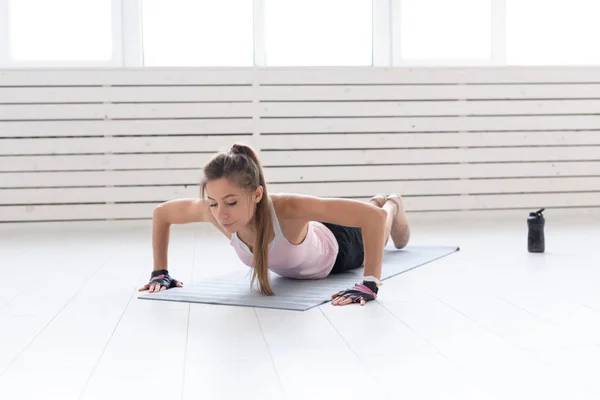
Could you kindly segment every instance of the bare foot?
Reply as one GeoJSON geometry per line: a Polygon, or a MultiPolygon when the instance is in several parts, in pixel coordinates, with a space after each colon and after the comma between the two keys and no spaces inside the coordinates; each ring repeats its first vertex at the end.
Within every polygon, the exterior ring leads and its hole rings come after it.
{"type": "Polygon", "coordinates": [[[369,201],[369,203],[376,206],[380,208],[382,208],[386,201],[386,197],[385,194],[379,193],[372,197],[369,201]]]}
{"type": "Polygon", "coordinates": [[[410,236],[410,231],[404,207],[401,197],[395,194],[391,194],[387,196],[387,201],[393,202],[396,205],[397,209],[392,222],[391,230],[390,235],[393,241],[396,248],[400,249],[406,246],[409,240],[410,236]]]}
{"type": "MultiPolygon", "coordinates": [[[[382,193],[378,193],[369,200],[370,204],[380,208],[383,208],[387,200],[386,195],[382,193]]],[[[389,238],[389,234],[388,236],[386,232],[386,238],[384,246],[388,244],[389,238]]]]}

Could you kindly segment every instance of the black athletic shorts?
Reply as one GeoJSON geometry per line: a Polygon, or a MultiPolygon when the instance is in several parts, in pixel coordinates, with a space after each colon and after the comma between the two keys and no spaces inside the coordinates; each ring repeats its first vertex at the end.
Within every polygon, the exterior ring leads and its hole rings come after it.
{"type": "Polygon", "coordinates": [[[363,267],[364,261],[364,248],[362,232],[362,228],[344,226],[322,222],[327,228],[331,230],[337,240],[339,247],[339,251],[332,269],[331,274],[344,272],[350,270],[363,267]]]}

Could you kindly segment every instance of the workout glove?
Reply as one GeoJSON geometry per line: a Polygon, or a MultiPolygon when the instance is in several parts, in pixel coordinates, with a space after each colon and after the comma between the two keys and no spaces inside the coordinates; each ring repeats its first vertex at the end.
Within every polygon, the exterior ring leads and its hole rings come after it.
{"type": "Polygon", "coordinates": [[[363,284],[355,284],[353,288],[348,289],[338,292],[338,296],[352,299],[352,302],[359,303],[363,300],[366,302],[377,299],[377,294],[378,288],[371,282],[363,282],[363,284]]]}
{"type": "Polygon", "coordinates": [[[156,270],[151,273],[151,278],[148,284],[150,286],[154,284],[160,284],[161,290],[163,286],[169,289],[177,286],[178,281],[172,278],[169,274],[168,270],[164,269],[162,270],[156,270]]]}

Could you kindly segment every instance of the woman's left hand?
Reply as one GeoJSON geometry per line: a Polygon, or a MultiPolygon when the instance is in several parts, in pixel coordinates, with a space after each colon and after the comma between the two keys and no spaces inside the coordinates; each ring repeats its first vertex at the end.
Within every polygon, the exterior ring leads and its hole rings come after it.
{"type": "Polygon", "coordinates": [[[332,295],[332,305],[336,306],[340,305],[341,306],[353,303],[360,303],[361,306],[364,306],[367,301],[375,300],[378,295],[369,288],[363,284],[358,284],[358,283],[353,286],[355,287],[349,289],[343,290],[332,295]]]}

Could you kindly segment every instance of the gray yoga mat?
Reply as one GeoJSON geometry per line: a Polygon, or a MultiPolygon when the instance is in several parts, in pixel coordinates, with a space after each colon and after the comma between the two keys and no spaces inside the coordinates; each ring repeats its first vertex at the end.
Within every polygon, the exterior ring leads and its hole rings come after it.
{"type": "MultiPolygon", "coordinates": [[[[349,287],[362,280],[364,269],[360,268],[340,274],[333,274],[324,279],[316,280],[299,280],[287,278],[271,273],[271,286],[276,295],[272,296],[265,296],[250,290],[250,268],[225,275],[186,285],[182,288],[175,288],[155,293],[144,292],[137,297],[141,299],[231,305],[304,311],[330,301],[332,294],[349,287]]],[[[386,279],[436,260],[459,250],[457,246],[449,247],[425,246],[409,246],[400,250],[385,248],[382,272],[382,280],[386,279]]],[[[381,290],[385,290],[385,285],[381,290]]]]}

